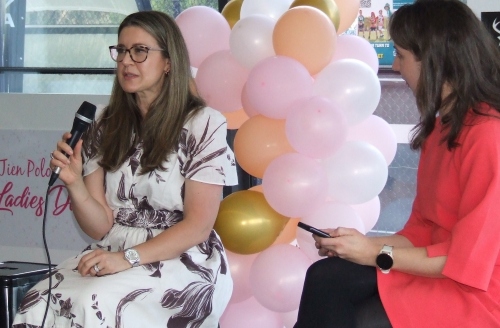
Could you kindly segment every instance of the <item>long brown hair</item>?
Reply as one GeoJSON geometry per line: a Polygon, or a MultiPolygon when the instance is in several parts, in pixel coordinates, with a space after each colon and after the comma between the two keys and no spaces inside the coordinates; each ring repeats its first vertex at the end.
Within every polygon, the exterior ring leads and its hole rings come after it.
{"type": "Polygon", "coordinates": [[[154,37],[162,51],[163,58],[170,58],[170,70],[164,81],[158,96],[151,104],[146,116],[142,118],[134,94],[125,92],[121,87],[116,76],[114,82],[109,104],[105,109],[100,119],[89,135],[90,143],[94,144],[101,159],[99,163],[106,171],[116,171],[131,154],[130,153],[139,142],[143,141],[143,154],[141,158],[142,170],[139,174],[145,174],[156,169],[164,170],[162,163],[166,160],[168,155],[175,152],[183,126],[187,120],[205,105],[204,101],[192,92],[190,88],[191,72],[188,51],[181,33],[174,20],[165,13],[154,11],[143,11],[134,13],[126,17],[118,28],[118,36],[125,27],[133,26],[141,28],[154,37]]]}
{"type": "Polygon", "coordinates": [[[414,3],[402,6],[391,16],[389,31],[394,43],[406,50],[411,51],[421,63],[421,70],[416,90],[416,102],[421,116],[420,121],[415,128],[411,144],[412,149],[419,149],[434,128],[437,113],[442,108],[451,108],[440,118],[448,132],[443,142],[447,142],[448,150],[458,146],[457,139],[463,126],[466,113],[471,109],[476,115],[485,115],[479,111],[479,104],[483,102],[499,111],[500,105],[500,49],[492,37],[468,6],[457,0],[418,0],[414,3]],[[442,100],[442,91],[445,84],[451,87],[451,93],[442,100]]]}

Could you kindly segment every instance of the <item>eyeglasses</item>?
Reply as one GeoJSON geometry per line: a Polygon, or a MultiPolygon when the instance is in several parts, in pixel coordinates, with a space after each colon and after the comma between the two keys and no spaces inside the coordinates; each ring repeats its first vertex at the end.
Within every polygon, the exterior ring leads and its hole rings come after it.
{"type": "Polygon", "coordinates": [[[132,60],[136,63],[140,63],[144,62],[147,58],[149,51],[165,51],[162,49],[157,49],[142,45],[136,45],[129,48],[128,49],[122,46],[109,46],[110,55],[112,59],[116,62],[122,62],[125,57],[126,53],[128,52],[132,60]]]}

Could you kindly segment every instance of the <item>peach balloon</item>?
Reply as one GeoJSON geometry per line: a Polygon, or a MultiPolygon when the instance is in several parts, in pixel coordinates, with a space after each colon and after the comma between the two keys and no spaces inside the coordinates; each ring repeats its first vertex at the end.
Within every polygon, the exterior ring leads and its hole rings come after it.
{"type": "Polygon", "coordinates": [[[227,123],[227,129],[239,129],[244,122],[249,119],[249,117],[246,112],[242,109],[232,112],[227,112],[221,113],[226,117],[227,123]]]}
{"type": "Polygon", "coordinates": [[[335,49],[337,37],[335,27],[329,17],[323,12],[317,8],[306,6],[298,6],[290,9],[282,15],[275,25],[273,33],[273,42],[275,54],[290,57],[295,59],[305,66],[312,76],[322,70],[331,60],[335,49]]]}
{"type": "Polygon", "coordinates": [[[340,23],[338,28],[337,33],[340,34],[344,33],[353,23],[356,19],[360,6],[360,0],[335,0],[340,14],[340,23]]]}
{"type": "Polygon", "coordinates": [[[336,30],[338,30],[340,21],[340,14],[336,2],[333,0],[294,0],[290,6],[291,8],[299,6],[309,6],[314,7],[320,10],[326,14],[330,19],[334,25],[336,30]]]}
{"type": "Polygon", "coordinates": [[[234,139],[234,151],[236,159],[241,168],[251,175],[258,178],[262,178],[269,163],[278,157],[286,153],[295,152],[289,143],[285,131],[285,121],[272,119],[261,115],[256,115],[247,120],[240,128],[237,132],[234,139]]]}
{"type": "Polygon", "coordinates": [[[291,218],[287,223],[284,228],[278,236],[273,245],[280,244],[289,244],[296,239],[297,227],[297,225],[300,219],[298,218],[291,218]]]}
{"type": "Polygon", "coordinates": [[[263,193],[263,188],[261,184],[259,185],[257,185],[252,187],[247,190],[250,190],[257,191],[263,193]]]}

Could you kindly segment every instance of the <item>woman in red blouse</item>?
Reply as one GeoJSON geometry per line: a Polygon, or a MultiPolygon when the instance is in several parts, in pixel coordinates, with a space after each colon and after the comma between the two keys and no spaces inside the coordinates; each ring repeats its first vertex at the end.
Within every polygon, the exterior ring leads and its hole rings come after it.
{"type": "Polygon", "coordinates": [[[494,40],[471,10],[459,0],[418,0],[413,4],[403,6],[394,13],[390,22],[390,34],[395,44],[396,56],[393,65],[414,93],[421,120],[415,128],[411,144],[412,149],[421,151],[417,177],[417,190],[411,214],[404,228],[394,235],[382,237],[368,237],[353,229],[341,228],[324,230],[333,238],[313,237],[320,254],[328,257],[313,264],[307,274],[295,328],[314,327],[357,327],[357,307],[376,297],[379,312],[396,328],[500,327],[500,52],[494,40]]]}

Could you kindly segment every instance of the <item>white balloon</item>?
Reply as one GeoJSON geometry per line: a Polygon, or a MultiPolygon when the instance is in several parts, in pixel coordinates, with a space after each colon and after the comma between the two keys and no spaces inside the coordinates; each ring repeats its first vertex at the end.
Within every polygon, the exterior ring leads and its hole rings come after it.
{"type": "Polygon", "coordinates": [[[381,94],[381,86],[377,75],[370,66],[362,61],[355,59],[342,59],[331,63],[324,68],[321,72],[316,75],[315,81],[313,87],[313,94],[329,98],[338,105],[345,115],[348,125],[353,125],[362,121],[371,115],[375,110],[380,100],[381,94]]]}
{"type": "Polygon", "coordinates": [[[327,174],[328,180],[328,196],[333,201],[348,204],[358,204],[366,202],[378,195],[383,189],[386,183],[388,176],[388,168],[387,163],[383,155],[375,146],[363,141],[350,141],[344,143],[342,147],[332,156],[322,161],[322,164],[327,174]]]}
{"type": "Polygon", "coordinates": [[[240,19],[253,15],[258,14],[262,14],[267,16],[271,18],[276,21],[280,18],[282,14],[288,10],[293,1],[294,0],[245,0],[242,4],[240,14],[240,19]]]}
{"type": "Polygon", "coordinates": [[[293,328],[293,327],[297,321],[298,311],[298,309],[290,312],[280,313],[280,316],[283,321],[285,328],[293,328]]]}
{"type": "Polygon", "coordinates": [[[238,62],[246,68],[250,69],[262,59],[275,55],[272,38],[274,27],[276,23],[272,18],[264,15],[251,15],[238,21],[232,28],[229,41],[231,53],[238,62]]]}

